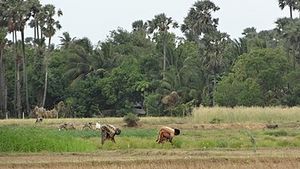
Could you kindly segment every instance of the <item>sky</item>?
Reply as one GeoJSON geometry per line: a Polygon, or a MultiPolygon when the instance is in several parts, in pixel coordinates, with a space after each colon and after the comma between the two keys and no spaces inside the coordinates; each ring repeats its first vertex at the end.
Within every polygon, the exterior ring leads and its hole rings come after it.
{"type": "MultiPolygon", "coordinates": [[[[95,44],[99,41],[105,41],[111,30],[116,30],[119,26],[131,32],[131,24],[137,20],[151,20],[156,14],[164,13],[169,17],[171,17],[180,24],[182,24],[184,19],[187,15],[189,10],[196,1],[197,0],[41,0],[41,4],[53,4],[57,9],[61,9],[64,14],[59,20],[62,26],[61,30],[57,32],[53,40],[54,44],[59,44],[59,36],[62,36],[62,32],[69,32],[72,37],[80,38],[87,37],[95,44]]],[[[288,8],[282,11],[278,6],[278,0],[212,0],[216,5],[220,7],[220,10],[213,15],[219,19],[219,24],[218,29],[222,32],[227,32],[231,38],[237,38],[242,37],[243,30],[248,27],[255,27],[257,31],[273,29],[275,26],[274,22],[279,18],[289,16],[288,8]]],[[[183,36],[179,29],[173,31],[178,36],[183,36]]]]}

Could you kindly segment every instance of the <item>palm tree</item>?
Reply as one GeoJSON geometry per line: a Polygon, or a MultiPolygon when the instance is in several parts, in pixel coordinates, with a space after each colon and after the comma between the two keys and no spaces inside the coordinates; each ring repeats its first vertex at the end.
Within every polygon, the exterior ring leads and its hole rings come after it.
{"type": "Polygon", "coordinates": [[[23,5],[22,0],[10,0],[12,1],[7,1],[4,5],[6,10],[5,11],[5,15],[7,19],[7,24],[8,32],[12,34],[12,40],[14,44],[15,64],[15,94],[14,98],[15,110],[17,112],[18,118],[21,118],[21,112],[22,108],[21,101],[21,79],[20,72],[21,62],[22,58],[20,53],[19,52],[19,46],[17,33],[20,29],[20,16],[18,15],[19,11],[23,5]]]}
{"type": "Polygon", "coordinates": [[[61,44],[62,48],[67,49],[69,48],[72,43],[73,43],[76,37],[72,38],[71,37],[69,33],[68,32],[64,32],[63,34],[64,35],[59,37],[60,39],[60,43],[61,41],[60,46],[61,44]]]}
{"type": "Polygon", "coordinates": [[[143,21],[144,20],[138,20],[132,23],[132,28],[134,32],[137,31],[142,31],[146,32],[148,25],[148,23],[143,21]]]}
{"type": "MultiPolygon", "coordinates": [[[[7,104],[6,85],[5,70],[4,55],[4,49],[6,44],[7,38],[6,40],[7,32],[7,27],[8,21],[5,12],[7,9],[6,3],[5,2],[1,2],[0,7],[0,113],[5,113],[7,118],[7,104]]],[[[4,118],[4,114],[0,114],[1,119],[3,116],[4,118]]]]}
{"type": "Polygon", "coordinates": [[[277,29],[281,36],[284,40],[285,42],[285,46],[287,50],[289,57],[290,55],[290,60],[293,65],[293,69],[295,70],[296,69],[297,61],[299,61],[300,59],[300,32],[300,19],[296,19],[292,20],[288,19],[280,19],[276,21],[277,25],[277,29]]]}
{"type": "Polygon", "coordinates": [[[31,4],[31,10],[32,20],[27,24],[31,27],[29,28],[33,28],[34,32],[34,47],[36,44],[38,40],[39,42],[39,16],[41,12],[40,13],[42,6],[43,5],[41,5],[39,0],[29,0],[29,2],[27,3],[31,4]]]}
{"type": "MultiPolygon", "coordinates": [[[[7,32],[6,28],[0,27],[0,112],[3,113],[7,113],[7,109],[6,94],[6,88],[5,71],[4,55],[4,48],[6,44],[6,38],[7,32]]],[[[1,119],[3,115],[1,113],[0,115],[1,119]]],[[[6,116],[7,118],[7,115],[6,116]]]]}
{"type": "Polygon", "coordinates": [[[297,3],[299,3],[298,0],[278,0],[279,4],[279,7],[283,10],[287,5],[289,8],[290,14],[290,18],[293,19],[293,13],[292,15],[293,10],[297,8],[297,3]]]}
{"type": "Polygon", "coordinates": [[[212,2],[208,0],[204,0],[202,1],[197,1],[190,10],[187,16],[184,20],[184,24],[181,27],[182,32],[184,33],[187,39],[193,41],[197,42],[199,49],[199,57],[201,61],[201,64],[206,72],[207,78],[206,76],[207,85],[210,90],[209,94],[211,97],[210,101],[210,105],[214,105],[213,93],[215,89],[216,82],[220,67],[223,63],[223,56],[222,54],[223,50],[222,46],[223,42],[227,40],[227,36],[225,34],[221,33],[217,30],[218,19],[212,17],[212,13],[220,9],[212,2]]]}
{"type": "Polygon", "coordinates": [[[27,79],[26,66],[25,43],[25,34],[24,36],[25,25],[32,15],[32,11],[34,4],[38,0],[30,0],[26,1],[22,0],[12,0],[14,1],[9,1],[5,2],[4,6],[6,7],[5,10],[5,15],[7,19],[8,17],[8,31],[12,33],[13,35],[13,40],[15,44],[16,64],[16,98],[16,107],[18,114],[19,118],[22,107],[21,102],[21,90],[20,79],[21,81],[20,70],[21,64],[22,62],[23,72],[23,83],[25,94],[26,112],[28,113],[30,111],[28,95],[29,95],[28,90],[27,79]],[[17,36],[17,32],[21,32],[21,47],[19,47],[18,39],[17,36]],[[21,48],[21,55],[19,52],[19,48],[21,48]]]}
{"type": "Polygon", "coordinates": [[[142,36],[140,37],[146,38],[147,34],[148,23],[143,21],[144,20],[138,20],[132,23],[133,34],[138,34],[142,36]]]}
{"type": "Polygon", "coordinates": [[[189,40],[193,40],[199,43],[199,38],[201,38],[202,34],[206,34],[214,30],[216,30],[216,28],[218,24],[218,19],[214,18],[212,18],[212,12],[214,12],[220,9],[219,7],[218,7],[212,2],[208,0],[204,0],[202,1],[197,1],[190,10],[186,18],[184,18],[184,23],[181,27],[182,31],[189,40]]]}
{"type": "Polygon", "coordinates": [[[162,14],[156,15],[155,16],[151,21],[148,21],[148,30],[151,34],[155,32],[156,30],[162,35],[163,39],[163,78],[165,78],[166,64],[166,58],[167,38],[167,34],[170,27],[176,28],[178,27],[178,23],[174,21],[173,20],[171,17],[167,17],[163,12],[162,14]]]}
{"type": "MultiPolygon", "coordinates": [[[[56,15],[55,7],[53,5],[47,4],[49,5],[45,5],[42,9],[43,17],[40,19],[45,19],[41,22],[41,31],[46,38],[48,38],[48,51],[46,55],[44,57],[45,71],[44,90],[42,103],[42,107],[44,107],[46,99],[47,90],[48,80],[48,59],[47,55],[49,55],[51,47],[51,39],[54,35],[55,34],[57,29],[61,29],[61,26],[59,22],[54,20],[54,16],[56,15]]],[[[63,14],[61,10],[58,10],[57,13],[58,16],[60,16],[63,14]]]]}
{"type": "MultiPolygon", "coordinates": [[[[27,69],[26,64],[27,66],[26,59],[27,59],[25,53],[25,34],[24,36],[25,27],[27,23],[32,16],[33,11],[34,13],[34,8],[38,2],[39,1],[33,0],[29,0],[27,1],[21,1],[21,5],[18,11],[19,11],[19,21],[18,19],[19,24],[19,28],[18,28],[21,33],[22,51],[22,57],[23,75],[23,82],[24,86],[25,94],[26,112],[28,116],[30,111],[29,102],[28,83],[27,80],[27,69]]],[[[24,118],[24,115],[23,116],[24,118]]]]}
{"type": "Polygon", "coordinates": [[[228,40],[229,36],[225,33],[222,33],[218,31],[216,31],[216,32],[205,35],[205,36],[202,41],[204,43],[206,50],[204,57],[202,59],[202,64],[206,70],[209,76],[212,76],[211,99],[212,98],[211,103],[214,107],[215,103],[214,94],[216,86],[217,80],[219,76],[226,64],[226,60],[224,57],[224,51],[228,42],[230,42],[228,40]]]}
{"type": "Polygon", "coordinates": [[[75,84],[80,80],[81,80],[94,73],[98,74],[104,72],[103,66],[105,61],[101,53],[97,53],[94,51],[90,41],[86,38],[83,39],[75,40],[74,45],[72,45],[69,49],[69,56],[67,57],[68,63],[65,74],[71,82],[71,85],[75,84]]]}

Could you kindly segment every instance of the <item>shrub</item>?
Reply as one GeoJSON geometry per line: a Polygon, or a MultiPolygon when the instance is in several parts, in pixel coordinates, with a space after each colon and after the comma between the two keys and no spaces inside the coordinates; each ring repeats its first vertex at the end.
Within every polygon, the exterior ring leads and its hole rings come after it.
{"type": "Polygon", "coordinates": [[[124,116],[123,120],[127,125],[129,127],[134,127],[138,125],[138,123],[136,123],[140,120],[139,118],[136,114],[130,113],[129,113],[125,116],[124,116]]]}

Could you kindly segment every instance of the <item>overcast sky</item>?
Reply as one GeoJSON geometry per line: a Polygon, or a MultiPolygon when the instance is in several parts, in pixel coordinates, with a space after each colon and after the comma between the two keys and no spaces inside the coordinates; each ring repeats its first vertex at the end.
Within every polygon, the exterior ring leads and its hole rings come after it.
{"type": "MultiPolygon", "coordinates": [[[[114,30],[120,27],[130,31],[132,22],[142,19],[143,21],[150,20],[157,14],[164,13],[169,17],[171,17],[181,25],[185,16],[186,17],[189,10],[196,1],[197,0],[41,0],[42,4],[52,4],[63,11],[64,15],[59,18],[63,28],[55,34],[54,43],[58,44],[59,40],[58,36],[60,36],[66,31],[70,33],[72,37],[82,38],[83,37],[87,37],[95,44],[99,41],[104,41],[111,30],[114,30]]],[[[288,16],[288,10],[281,11],[278,6],[278,0],[212,0],[216,5],[220,7],[220,10],[214,15],[219,18],[219,25],[218,29],[223,32],[227,32],[232,38],[237,38],[242,36],[241,34],[244,29],[248,27],[255,27],[258,31],[271,29],[275,27],[274,23],[278,18],[288,16]]],[[[178,36],[182,36],[180,30],[174,31],[178,36]]]]}

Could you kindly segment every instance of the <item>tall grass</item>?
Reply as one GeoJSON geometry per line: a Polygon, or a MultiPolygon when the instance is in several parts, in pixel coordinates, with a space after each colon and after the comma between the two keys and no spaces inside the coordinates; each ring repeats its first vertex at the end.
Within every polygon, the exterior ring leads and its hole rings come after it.
{"type": "Polygon", "coordinates": [[[294,122],[300,119],[300,107],[285,108],[281,107],[237,107],[233,108],[219,107],[200,107],[193,110],[192,116],[192,121],[195,123],[208,123],[214,119],[219,119],[220,122],[227,123],[250,122],[261,122],[265,123],[270,122],[294,122]]]}
{"type": "Polygon", "coordinates": [[[92,143],[88,141],[82,139],[78,137],[72,136],[72,134],[68,134],[54,130],[42,128],[26,127],[19,127],[7,126],[5,127],[0,127],[0,152],[39,152],[43,151],[56,152],[87,152],[91,151],[96,150],[96,146],[92,143]]]}

